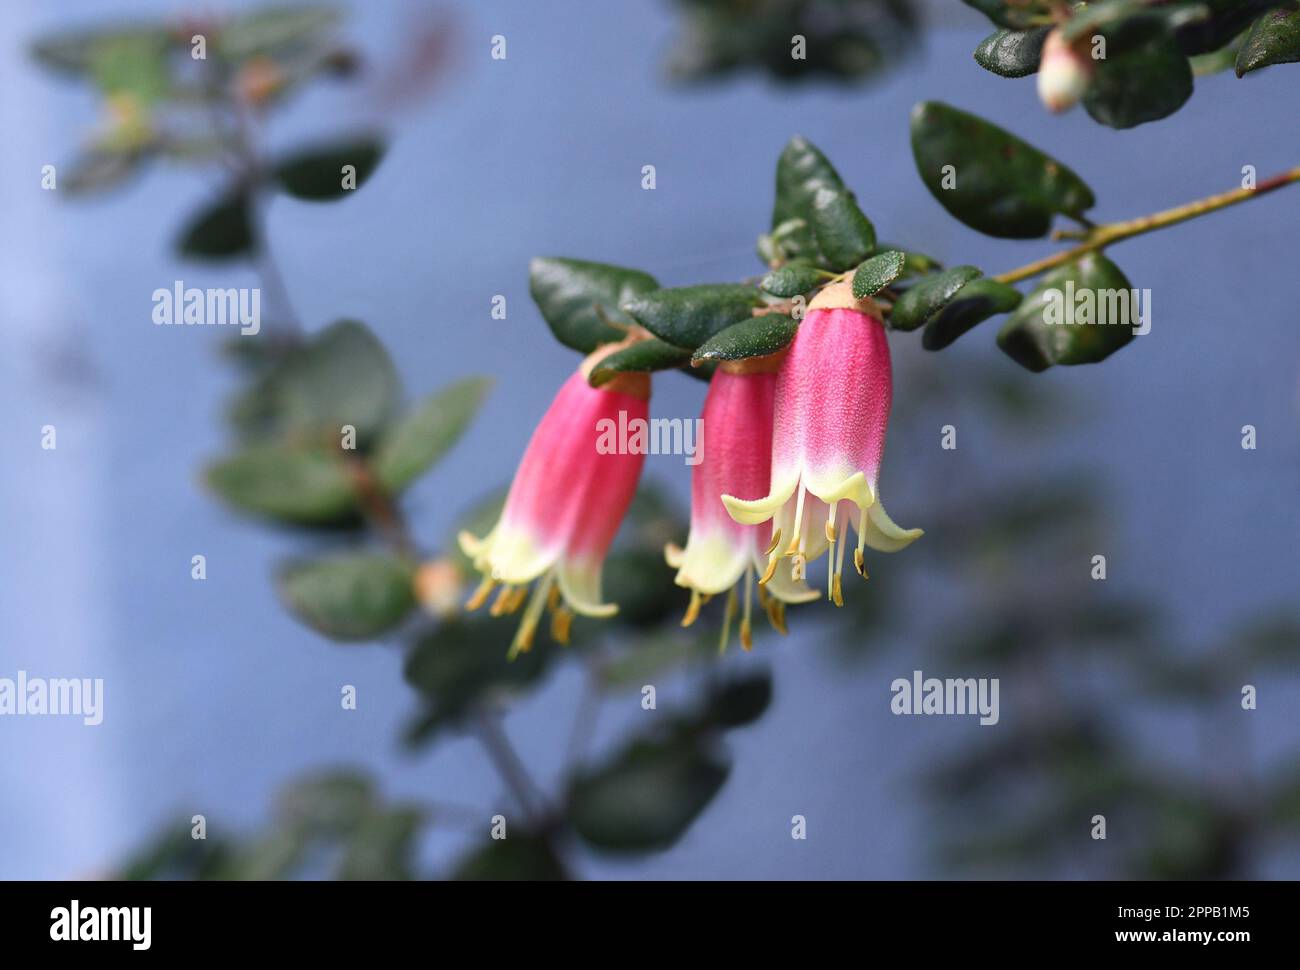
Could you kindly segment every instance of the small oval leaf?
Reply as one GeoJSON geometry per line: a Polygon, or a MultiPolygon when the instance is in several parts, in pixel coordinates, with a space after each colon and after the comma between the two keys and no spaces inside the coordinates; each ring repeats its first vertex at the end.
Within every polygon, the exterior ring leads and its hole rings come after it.
{"type": "Polygon", "coordinates": [[[947,305],[967,283],[981,276],[983,272],[972,266],[958,266],[920,279],[898,298],[889,314],[889,327],[894,330],[909,331],[917,329],[947,305]]]}
{"type": "Polygon", "coordinates": [[[1005,78],[1019,78],[1031,75],[1037,72],[1045,39],[1052,28],[1048,25],[1027,30],[999,29],[984,39],[975,50],[974,59],[984,69],[1005,78]]]}
{"type": "Polygon", "coordinates": [[[638,341],[601,359],[592,370],[589,376],[589,383],[594,387],[602,386],[623,373],[647,373],[680,367],[690,360],[690,352],[654,338],[638,341]]]}
{"type": "Polygon", "coordinates": [[[693,362],[701,362],[711,360],[736,360],[769,355],[777,352],[788,346],[793,339],[799,323],[787,314],[768,313],[745,320],[725,329],[715,335],[698,348],[692,358],[693,362]]]}
{"type": "Polygon", "coordinates": [[[864,299],[875,295],[903,275],[907,259],[906,254],[898,250],[889,250],[871,257],[859,266],[853,275],[852,288],[853,296],[857,299],[864,299]]]}
{"type": "Polygon", "coordinates": [[[563,344],[582,353],[590,353],[601,344],[620,340],[627,334],[607,321],[629,325],[632,321],[619,309],[624,302],[658,289],[658,282],[647,273],[614,265],[557,257],[538,257],[530,262],[530,294],[555,337],[563,344]]]}
{"type": "Polygon", "coordinates": [[[670,344],[692,351],[723,329],[751,316],[751,310],[763,303],[757,288],[743,284],[706,284],[686,287],[660,289],[623,304],[623,309],[651,333],[670,344]]]}
{"type": "Polygon", "coordinates": [[[818,267],[805,263],[791,263],[769,273],[762,279],[760,286],[764,291],[777,297],[788,298],[808,293],[826,278],[827,274],[818,267]]]}
{"type": "Polygon", "coordinates": [[[922,337],[922,344],[925,349],[933,351],[943,349],[982,321],[997,314],[1010,312],[1019,306],[1023,295],[1013,287],[993,279],[981,278],[972,281],[963,286],[955,298],[927,322],[922,337]]]}
{"type": "Polygon", "coordinates": [[[385,150],[384,143],[374,136],[364,136],[333,144],[314,147],[299,152],[272,167],[272,177],[286,193],[300,199],[314,201],[326,201],[340,198],[361,187],[369,178],[382,160],[385,150]]]}
{"type": "Polygon", "coordinates": [[[459,439],[475,416],[491,383],[488,379],[476,377],[461,380],[429,397],[424,403],[393,424],[385,433],[372,459],[374,472],[379,481],[390,494],[398,493],[436,463],[459,439]]]}

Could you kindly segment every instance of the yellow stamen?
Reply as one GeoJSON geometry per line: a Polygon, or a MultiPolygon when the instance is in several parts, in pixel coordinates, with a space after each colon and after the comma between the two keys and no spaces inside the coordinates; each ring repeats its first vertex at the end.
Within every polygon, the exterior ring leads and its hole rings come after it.
{"type": "Polygon", "coordinates": [[[513,597],[513,588],[507,585],[501,587],[496,596],[489,611],[490,615],[494,617],[498,617],[504,615],[509,612],[508,607],[510,601],[513,597]]]}
{"type": "Polygon", "coordinates": [[[837,532],[834,523],[834,508],[832,507],[830,517],[825,524],[825,534],[829,543],[834,544],[837,538],[837,532]]]}
{"type": "Polygon", "coordinates": [[[747,651],[752,650],[753,640],[751,617],[752,609],[752,586],[750,582],[750,573],[747,569],[743,579],[744,585],[744,609],[739,632],[742,647],[747,651]]]}
{"type": "Polygon", "coordinates": [[[829,545],[827,561],[828,565],[828,583],[827,592],[828,598],[834,599],[835,578],[834,571],[834,564],[836,555],[836,530],[834,522],[838,503],[832,503],[829,508],[828,518],[825,525],[825,532],[829,545]]]}
{"type": "Polygon", "coordinates": [[[549,591],[547,601],[548,608],[553,611],[559,610],[561,603],[561,593],[558,585],[551,584],[549,591]]]}
{"type": "Polygon", "coordinates": [[[865,569],[865,564],[864,553],[867,518],[867,511],[864,507],[860,512],[858,528],[858,536],[857,545],[854,558],[855,568],[864,578],[868,578],[865,569]]]}
{"type": "Polygon", "coordinates": [[[804,579],[806,572],[806,557],[800,552],[796,552],[792,558],[791,577],[793,581],[797,582],[804,579]]]}
{"type": "Polygon", "coordinates": [[[841,575],[837,573],[832,576],[832,583],[831,596],[832,600],[837,607],[843,606],[841,575]]]}
{"type": "Polygon", "coordinates": [[[854,561],[857,572],[865,579],[870,579],[865,568],[865,562],[863,553],[860,549],[855,551],[854,561]]]}
{"type": "Polygon", "coordinates": [[[777,528],[773,532],[769,545],[764,554],[770,556],[777,548],[780,542],[782,535],[781,529],[777,528]]]}
{"type": "Polygon", "coordinates": [[[556,642],[567,646],[570,641],[570,634],[574,613],[566,607],[561,607],[553,611],[551,625],[551,636],[556,642]]]}
{"type": "Polygon", "coordinates": [[[681,622],[683,628],[690,627],[698,618],[699,614],[705,600],[698,591],[692,590],[689,604],[686,613],[681,622]]]}
{"type": "Polygon", "coordinates": [[[772,627],[780,633],[784,635],[788,632],[785,620],[785,604],[773,596],[766,605],[766,610],[769,621],[772,627]]]}
{"type": "MultiPolygon", "coordinates": [[[[531,649],[538,623],[545,607],[554,577],[553,572],[549,572],[535,586],[507,656],[509,660],[513,660],[521,653],[531,649]]],[[[511,600],[522,600],[527,593],[527,586],[520,586],[513,590],[508,586],[503,592],[509,591],[511,600]]],[[[499,596],[493,607],[494,612],[503,597],[499,596]]]]}
{"type": "Polygon", "coordinates": [[[471,612],[480,608],[484,603],[498,584],[498,581],[490,577],[485,577],[481,582],[466,604],[466,610],[471,612]]]}
{"type": "Polygon", "coordinates": [[[774,575],[781,556],[776,554],[771,554],[768,561],[765,571],[759,581],[760,586],[765,585],[771,580],[774,575]]]}
{"type": "Polygon", "coordinates": [[[798,490],[794,523],[793,524],[791,541],[784,554],[788,556],[796,553],[803,545],[803,518],[805,491],[801,483],[798,490]]]}

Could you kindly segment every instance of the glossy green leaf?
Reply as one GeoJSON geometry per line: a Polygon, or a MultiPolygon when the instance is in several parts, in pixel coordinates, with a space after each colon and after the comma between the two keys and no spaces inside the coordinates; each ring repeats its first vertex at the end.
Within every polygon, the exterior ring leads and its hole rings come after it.
{"type": "Polygon", "coordinates": [[[911,141],[918,172],[933,196],[953,215],[967,225],[989,235],[1008,238],[1033,238],[1048,235],[1055,214],[1079,215],[1095,203],[1092,191],[1072,170],[1004,130],[980,118],[938,102],[922,102],[912,112],[911,141]]]}
{"type": "Polygon", "coordinates": [[[622,308],[651,333],[670,344],[692,351],[720,331],[752,315],[752,309],[763,304],[757,288],[742,284],[706,284],[676,288],[659,289],[624,303],[622,308]]]}
{"type": "Polygon", "coordinates": [[[396,494],[404,489],[435,464],[457,443],[477,413],[492,382],[488,378],[472,377],[460,380],[432,395],[386,430],[372,459],[372,466],[379,481],[390,494],[396,494]]]}
{"type": "Polygon", "coordinates": [[[798,329],[798,322],[787,314],[769,313],[760,316],[748,318],[717,333],[698,348],[692,359],[697,361],[716,360],[736,360],[773,354],[789,345],[798,329]]]}
{"type": "Polygon", "coordinates": [[[898,298],[889,316],[890,329],[905,331],[915,330],[933,317],[949,303],[967,283],[983,274],[978,268],[971,266],[958,266],[920,279],[898,298]]]}
{"type": "Polygon", "coordinates": [[[1102,0],[1079,8],[1061,27],[1062,38],[1072,44],[1081,41],[1091,45],[1098,36],[1105,39],[1105,58],[1111,58],[1150,41],[1157,36],[1167,33],[1171,25],[1170,11],[1153,8],[1136,0],[1102,0]]]}
{"type": "Polygon", "coordinates": [[[1268,12],[1255,21],[1240,48],[1236,57],[1235,70],[1238,77],[1267,66],[1300,61],[1300,8],[1290,11],[1280,8],[1268,12]]]}
{"type": "Polygon", "coordinates": [[[353,641],[373,639],[399,625],[415,609],[412,562],[384,552],[340,553],[323,560],[294,562],[281,570],[278,580],[279,591],[286,605],[301,621],[322,634],[336,640],[353,641]]]}
{"type": "Polygon", "coordinates": [[[206,484],[225,501],[239,510],[276,520],[286,524],[321,526],[336,526],[356,521],[358,510],[354,490],[339,451],[279,444],[266,444],[252,447],[231,457],[209,465],[205,473],[206,484]]]}
{"type": "Polygon", "coordinates": [[[1048,25],[1027,30],[1013,30],[1001,28],[993,32],[980,43],[974,53],[974,60],[986,70],[1005,78],[1018,78],[1028,76],[1037,72],[1045,39],[1052,28],[1048,25]]]}
{"type": "Polygon", "coordinates": [[[602,343],[618,341],[626,335],[624,331],[610,325],[607,320],[629,325],[632,321],[620,309],[625,302],[659,288],[653,277],[640,271],[604,264],[571,259],[538,257],[530,262],[530,293],[552,332],[561,343],[583,353],[589,353],[602,343]]]}
{"type": "Polygon", "coordinates": [[[973,280],[962,287],[956,297],[927,322],[921,339],[924,349],[935,351],[946,347],[972,328],[991,316],[1012,311],[1018,307],[1022,298],[1021,293],[1013,287],[993,279],[982,278],[973,280]]]}
{"type": "Polygon", "coordinates": [[[729,774],[729,765],[695,739],[683,736],[657,740],[638,740],[604,765],[575,777],[570,789],[568,803],[570,823],[588,844],[600,849],[624,852],[643,852],[664,849],[676,842],[715,796],[729,774]]]}
{"type": "Polygon", "coordinates": [[[778,297],[789,298],[807,293],[823,282],[828,277],[825,271],[811,264],[795,262],[787,264],[767,274],[760,283],[760,288],[766,292],[778,297]]]}
{"type": "Polygon", "coordinates": [[[490,839],[459,862],[452,874],[453,879],[465,881],[557,881],[569,878],[561,861],[547,838],[529,833],[510,829],[504,839],[490,839]]]}
{"type": "Polygon", "coordinates": [[[964,2],[982,13],[998,26],[1015,29],[1022,29],[1042,25],[1051,21],[1052,7],[1046,0],[964,0],[964,2]]]}
{"type": "Polygon", "coordinates": [[[375,136],[359,136],[348,140],[310,148],[297,152],[272,167],[271,176],[286,193],[300,199],[318,201],[338,199],[360,188],[370,178],[385,154],[385,144],[375,136]]]}
{"type": "Polygon", "coordinates": [[[843,188],[823,186],[814,193],[808,219],[824,263],[830,270],[841,271],[854,266],[871,253],[876,243],[874,227],[858,206],[852,193],[843,188]]]}
{"type": "Polygon", "coordinates": [[[198,259],[221,260],[251,255],[255,247],[255,240],[250,201],[244,193],[236,192],[219,200],[191,219],[182,232],[177,244],[182,256],[198,259]]]}
{"type": "Polygon", "coordinates": [[[1179,49],[1186,55],[1199,55],[1216,50],[1230,43],[1250,27],[1255,20],[1269,9],[1292,5],[1289,0],[1190,0],[1186,4],[1175,5],[1170,9],[1167,19],[1170,27],[1174,29],[1179,49]]]}
{"type": "Polygon", "coordinates": [[[602,386],[623,373],[647,373],[680,367],[689,361],[691,352],[651,337],[632,344],[601,359],[592,370],[589,376],[589,383],[594,387],[602,386]]]}
{"type": "Polygon", "coordinates": [[[829,161],[813,144],[797,135],[789,141],[783,150],[777,165],[775,199],[771,223],[772,233],[787,259],[820,260],[820,252],[811,220],[814,198],[820,189],[847,190],[841,178],[829,161]]]}
{"type": "Polygon", "coordinates": [[[860,300],[873,296],[902,276],[906,266],[906,255],[898,250],[890,250],[876,254],[858,266],[852,279],[852,292],[854,297],[860,300]]]}
{"type": "Polygon", "coordinates": [[[247,439],[298,438],[308,437],[342,445],[344,425],[356,428],[357,448],[368,451],[395,412],[401,391],[398,375],[387,351],[365,324],[347,319],[330,325],[284,356],[231,405],[230,419],[247,439]]]}
{"type": "Polygon", "coordinates": [[[1021,365],[1032,371],[1041,371],[1054,364],[1073,365],[1099,362],[1133,340],[1136,315],[1130,308],[1131,285],[1120,269],[1102,254],[1091,253],[1048,273],[1007,320],[998,336],[999,347],[1021,365]],[[1106,319],[1112,323],[1083,322],[1065,323],[1066,309],[1072,302],[1076,309],[1075,321],[1088,320],[1084,315],[1088,300],[1092,301],[1091,320],[1106,319]]]}
{"type": "Polygon", "coordinates": [[[1083,103],[1090,116],[1099,123],[1118,129],[1125,129],[1168,116],[1178,110],[1192,94],[1193,78],[1191,65],[1172,37],[1162,34],[1135,48],[1098,62],[1097,70],[1084,96],[1083,103]]]}

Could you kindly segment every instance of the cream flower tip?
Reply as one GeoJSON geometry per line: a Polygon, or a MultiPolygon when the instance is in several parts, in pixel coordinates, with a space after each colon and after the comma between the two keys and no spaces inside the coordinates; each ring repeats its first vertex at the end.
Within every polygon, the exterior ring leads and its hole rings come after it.
{"type": "Polygon", "coordinates": [[[853,296],[851,281],[845,280],[830,284],[817,293],[807,307],[808,313],[814,310],[849,309],[880,319],[882,314],[878,305],[871,298],[857,299],[853,296]]]}
{"type": "Polygon", "coordinates": [[[876,503],[874,491],[864,472],[859,471],[835,485],[826,486],[813,480],[807,486],[808,492],[829,505],[833,505],[842,500],[852,501],[859,509],[869,508],[876,503]]]}

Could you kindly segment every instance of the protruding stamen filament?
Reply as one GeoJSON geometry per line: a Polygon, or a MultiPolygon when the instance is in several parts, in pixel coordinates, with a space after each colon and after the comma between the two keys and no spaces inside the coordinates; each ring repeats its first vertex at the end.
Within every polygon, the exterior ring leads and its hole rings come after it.
{"type": "Polygon", "coordinates": [[[551,584],[548,595],[547,602],[548,608],[554,612],[560,609],[561,605],[561,592],[558,585],[551,584]]]}
{"type": "Polygon", "coordinates": [[[750,570],[747,568],[742,580],[744,584],[744,608],[739,633],[742,646],[748,652],[752,649],[753,641],[751,617],[752,609],[753,589],[750,579],[750,570]]]}
{"type": "Polygon", "coordinates": [[[489,611],[491,616],[498,617],[505,615],[510,611],[509,607],[514,595],[514,588],[510,586],[506,585],[501,587],[496,596],[489,611]]]}
{"type": "Polygon", "coordinates": [[[869,577],[865,568],[865,558],[861,549],[855,550],[854,561],[856,570],[864,579],[868,579],[869,577]]]}
{"type": "Polygon", "coordinates": [[[829,545],[827,561],[828,565],[828,581],[827,592],[828,598],[834,599],[835,579],[836,539],[835,516],[838,503],[833,503],[829,507],[828,516],[825,526],[825,532],[829,545]]]}
{"type": "Polygon", "coordinates": [[[858,527],[858,536],[854,559],[855,567],[859,574],[866,578],[864,553],[867,518],[867,511],[864,507],[860,512],[858,527]]]}
{"type": "Polygon", "coordinates": [[[785,604],[772,596],[765,605],[767,614],[769,621],[773,628],[783,635],[788,633],[785,620],[785,604]]]}
{"type": "Polygon", "coordinates": [[[774,575],[781,556],[775,553],[771,553],[765,570],[759,581],[760,586],[765,585],[771,580],[774,575]]]}
{"type": "Polygon", "coordinates": [[[692,590],[688,608],[681,622],[683,628],[689,627],[697,620],[705,600],[698,591],[692,590]]]}
{"type": "MultiPolygon", "coordinates": [[[[719,645],[719,654],[724,653],[728,645],[732,623],[737,610],[737,595],[734,587],[728,591],[724,614],[724,618],[719,645]]],[[[748,582],[748,572],[743,581],[748,582]]]]}
{"type": "Polygon", "coordinates": [[[801,482],[798,487],[795,516],[792,528],[791,541],[784,554],[793,556],[803,545],[803,519],[805,490],[801,482]]]}
{"type": "MultiPolygon", "coordinates": [[[[521,652],[525,652],[531,649],[538,624],[546,604],[553,580],[553,572],[547,572],[534,588],[521,622],[508,654],[508,659],[512,660],[521,652]]],[[[506,587],[502,594],[509,590],[511,600],[521,600],[527,593],[527,587],[523,586],[513,589],[506,587]]],[[[494,612],[504,597],[500,596],[493,605],[494,612]]]]}
{"type": "Polygon", "coordinates": [[[831,599],[838,608],[843,606],[841,575],[838,573],[832,574],[831,587],[831,599]]]}
{"type": "Polygon", "coordinates": [[[466,610],[471,612],[476,610],[482,606],[486,601],[498,584],[498,581],[490,577],[485,577],[480,583],[466,604],[466,610]]]}

